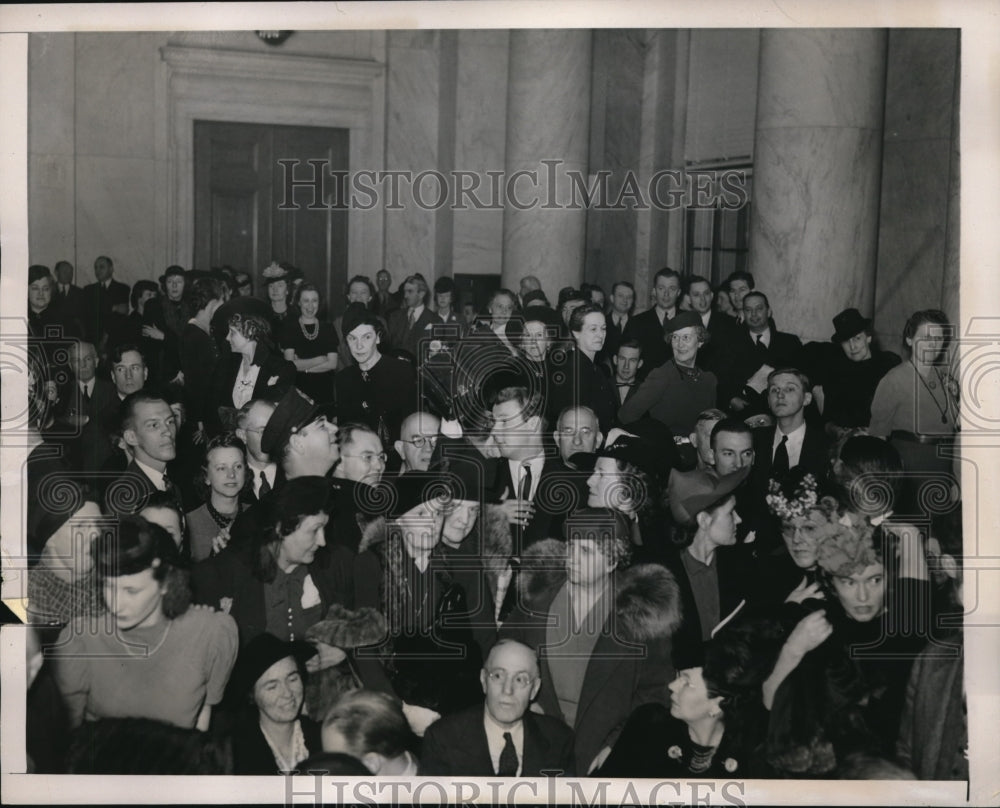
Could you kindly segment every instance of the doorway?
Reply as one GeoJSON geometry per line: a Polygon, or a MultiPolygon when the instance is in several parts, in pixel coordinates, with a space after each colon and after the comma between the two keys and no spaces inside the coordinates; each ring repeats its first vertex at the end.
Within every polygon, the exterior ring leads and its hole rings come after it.
{"type": "Polygon", "coordinates": [[[330,173],[349,171],[349,129],[338,128],[195,121],[194,126],[194,197],[195,265],[199,270],[226,265],[251,273],[257,295],[262,296],[261,271],[273,261],[287,261],[302,270],[305,281],[315,284],[323,296],[325,316],[331,319],[344,311],[348,263],[348,213],[343,200],[338,200],[330,173]],[[321,194],[314,186],[302,184],[314,176],[317,171],[328,175],[321,194]],[[290,186],[293,168],[278,161],[299,160],[293,171],[297,186],[290,186]]]}

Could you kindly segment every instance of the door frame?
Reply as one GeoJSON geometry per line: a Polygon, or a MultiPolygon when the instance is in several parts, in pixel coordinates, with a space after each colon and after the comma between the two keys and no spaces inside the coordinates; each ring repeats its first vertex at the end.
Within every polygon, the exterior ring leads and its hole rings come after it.
{"type": "MultiPolygon", "coordinates": [[[[194,256],[194,120],[242,123],[278,124],[343,128],[350,130],[349,171],[384,170],[385,64],[377,61],[292,55],[271,51],[259,53],[172,46],[161,47],[160,77],[157,83],[156,128],[160,186],[167,189],[166,199],[157,202],[156,254],[162,267],[177,263],[191,268],[194,256]]],[[[373,277],[384,262],[383,224],[384,214],[379,204],[367,211],[351,209],[348,213],[348,278],[358,273],[373,277]]],[[[257,267],[255,281],[265,267],[257,267]]]]}

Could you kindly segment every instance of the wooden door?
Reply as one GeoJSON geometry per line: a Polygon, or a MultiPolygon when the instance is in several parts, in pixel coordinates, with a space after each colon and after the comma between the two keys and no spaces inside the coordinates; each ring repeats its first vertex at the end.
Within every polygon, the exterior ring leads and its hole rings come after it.
{"type": "Polygon", "coordinates": [[[331,319],[343,310],[347,273],[348,242],[347,209],[336,193],[330,172],[347,172],[349,156],[349,131],[345,129],[195,121],[195,265],[199,270],[226,265],[252,273],[258,295],[264,297],[260,282],[262,270],[273,261],[286,261],[301,269],[306,280],[321,290],[327,314],[331,319]],[[319,192],[314,186],[301,184],[322,173],[327,175],[319,192]],[[298,160],[298,166],[280,162],[298,160]]]}

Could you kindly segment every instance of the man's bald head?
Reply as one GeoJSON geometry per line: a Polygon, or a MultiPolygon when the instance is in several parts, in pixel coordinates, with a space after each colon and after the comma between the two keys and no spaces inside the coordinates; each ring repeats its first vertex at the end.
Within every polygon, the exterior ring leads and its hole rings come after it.
{"type": "Polygon", "coordinates": [[[418,411],[406,417],[401,425],[400,438],[393,446],[403,461],[403,471],[425,471],[429,468],[430,462],[440,431],[441,422],[438,417],[426,412],[418,411]]]}

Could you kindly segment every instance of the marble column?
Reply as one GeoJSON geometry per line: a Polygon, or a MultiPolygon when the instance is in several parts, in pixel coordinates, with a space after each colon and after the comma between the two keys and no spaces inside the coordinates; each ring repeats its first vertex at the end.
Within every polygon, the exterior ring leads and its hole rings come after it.
{"type": "Polygon", "coordinates": [[[571,198],[568,171],[579,172],[585,183],[587,179],[590,117],[591,61],[591,32],[571,30],[519,30],[511,32],[507,105],[505,200],[503,227],[502,285],[517,291],[519,280],[523,275],[536,274],[553,303],[560,288],[582,283],[586,241],[586,208],[581,205],[573,209],[566,207],[571,198]],[[530,172],[515,179],[515,172],[530,172]],[[541,161],[559,161],[556,166],[541,161]]]}
{"type": "Polygon", "coordinates": [[[757,287],[769,295],[778,329],[799,334],[803,341],[828,340],[833,329],[831,319],[842,309],[853,306],[869,317],[874,304],[886,59],[886,32],[873,29],[783,29],[762,31],[761,40],[751,222],[750,263],[757,287]]]}

